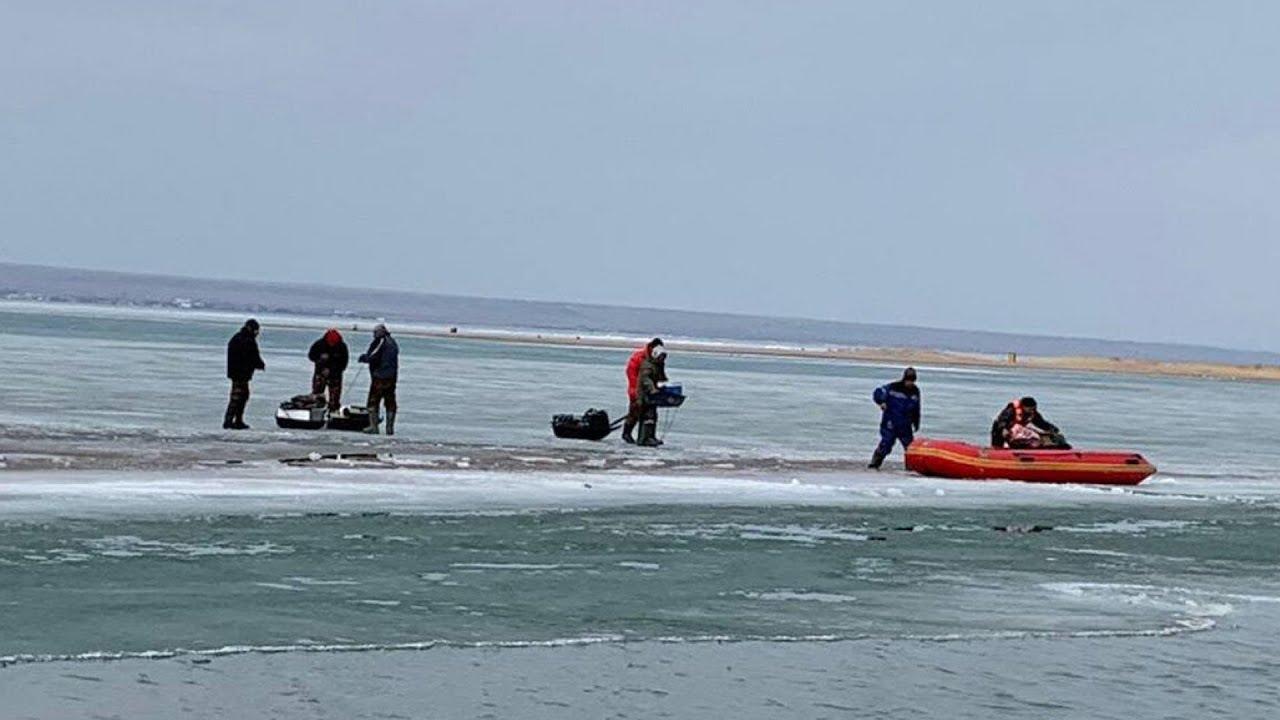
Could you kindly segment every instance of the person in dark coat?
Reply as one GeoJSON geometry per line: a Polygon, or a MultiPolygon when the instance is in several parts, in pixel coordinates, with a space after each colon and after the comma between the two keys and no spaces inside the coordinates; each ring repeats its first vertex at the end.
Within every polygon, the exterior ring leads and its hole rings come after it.
{"type": "Polygon", "coordinates": [[[261,356],[257,342],[260,326],[256,319],[249,319],[243,326],[229,341],[227,347],[227,377],[231,382],[230,398],[224,417],[223,429],[245,430],[250,428],[244,422],[243,417],[250,395],[250,383],[256,370],[265,370],[265,364],[261,356]]]}
{"type": "Polygon", "coordinates": [[[637,349],[629,358],[625,370],[628,383],[628,411],[622,429],[622,439],[629,444],[634,444],[633,430],[640,421],[641,417],[641,408],[638,399],[638,380],[640,367],[645,359],[649,357],[653,349],[664,344],[660,338],[654,338],[645,345],[637,349]]]}
{"type": "Polygon", "coordinates": [[[395,423],[398,406],[396,395],[396,386],[398,378],[398,344],[383,324],[379,324],[374,327],[372,341],[366,352],[359,357],[358,361],[369,365],[371,381],[367,404],[370,418],[370,425],[366,432],[373,434],[378,434],[377,420],[379,404],[384,402],[386,409],[386,434],[394,435],[395,423]]]}
{"type": "Polygon", "coordinates": [[[1036,400],[1032,397],[1023,397],[1009,403],[997,416],[993,422],[991,430],[991,447],[1020,449],[1035,448],[1071,449],[1059,428],[1045,419],[1039,412],[1036,400]]]}
{"type": "Polygon", "coordinates": [[[880,425],[880,442],[874,452],[868,468],[879,469],[885,459],[893,449],[895,442],[900,442],[905,450],[914,439],[914,432],[919,430],[921,410],[920,390],[916,384],[917,375],[914,368],[909,367],[905,369],[901,380],[877,388],[873,394],[873,401],[882,409],[882,417],[880,425]]]}
{"type": "Polygon", "coordinates": [[[327,391],[328,409],[332,412],[339,410],[343,383],[343,375],[349,363],[349,348],[337,329],[329,329],[323,336],[312,344],[308,354],[309,360],[314,363],[314,371],[312,381],[312,395],[321,396],[327,391]]]}
{"type": "Polygon", "coordinates": [[[656,437],[658,414],[654,399],[667,379],[665,371],[666,350],[663,345],[656,345],[651,349],[638,368],[636,398],[639,407],[640,427],[637,444],[641,446],[656,447],[663,442],[656,437]]]}

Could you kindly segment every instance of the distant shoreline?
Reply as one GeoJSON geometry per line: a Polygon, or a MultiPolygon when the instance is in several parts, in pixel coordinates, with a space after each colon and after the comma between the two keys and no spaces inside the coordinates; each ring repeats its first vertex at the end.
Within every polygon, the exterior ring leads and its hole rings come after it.
{"type": "Polygon", "coordinates": [[[1081,336],[1059,336],[995,329],[951,328],[666,308],[641,307],[583,302],[474,297],[409,290],[355,288],[309,283],[198,278],[8,264],[0,261],[0,301],[47,303],[45,309],[58,304],[191,313],[195,315],[331,318],[346,323],[385,318],[398,327],[528,330],[572,337],[580,333],[595,336],[636,338],[656,331],[673,338],[725,340],[751,346],[785,345],[812,348],[875,348],[944,349],[1002,360],[1009,351],[1027,357],[1063,358],[1071,357],[1141,359],[1172,363],[1199,363],[1247,368],[1256,364],[1280,366],[1280,350],[1245,349],[1165,340],[1111,339],[1081,336]]]}
{"type": "MultiPolygon", "coordinates": [[[[719,355],[843,361],[857,363],[924,365],[961,368],[1045,370],[1232,381],[1280,382],[1280,366],[1268,365],[1247,366],[1198,362],[1181,362],[1089,357],[1049,357],[1001,356],[933,349],[828,346],[819,348],[781,344],[774,345],[744,342],[673,339],[665,341],[671,351],[719,355]]],[[[438,330],[410,326],[398,330],[392,325],[392,332],[399,336],[603,350],[626,350],[635,348],[649,338],[628,338],[587,334],[571,335],[563,333],[453,328],[438,330]]],[[[339,326],[350,332],[369,332],[376,323],[372,321],[339,326]]],[[[317,327],[325,323],[300,323],[286,326],[301,329],[317,327]]]]}
{"type": "MultiPolygon", "coordinates": [[[[1255,366],[1082,357],[1029,357],[1017,356],[1016,360],[981,354],[928,349],[835,347],[820,348],[768,346],[742,343],[671,340],[666,345],[674,352],[690,352],[706,354],[848,361],[858,363],[883,363],[993,369],[1018,369],[1083,372],[1236,381],[1280,381],[1280,366],[1261,365],[1255,366]]],[[[404,331],[397,334],[409,336],[593,349],[631,349],[644,341],[602,337],[541,334],[492,333],[484,331],[460,329],[456,332],[404,331]]]]}
{"type": "MultiPolygon", "coordinates": [[[[1232,381],[1280,382],[1280,365],[1237,365],[1222,363],[1071,356],[1057,357],[989,354],[918,348],[855,347],[834,345],[814,347],[791,344],[666,338],[671,351],[719,355],[841,361],[859,363],[926,365],[960,368],[1009,369],[1058,371],[1232,381]]],[[[398,336],[604,350],[626,350],[637,346],[649,338],[558,331],[512,330],[454,327],[388,322],[393,333],[398,336]]],[[[151,316],[158,319],[184,318],[196,323],[236,323],[243,315],[224,311],[149,308],[89,304],[53,303],[25,300],[0,300],[0,309],[71,313],[86,312],[122,316],[151,316]]],[[[378,321],[370,319],[310,317],[266,314],[258,316],[268,331],[273,327],[298,330],[338,327],[344,332],[368,332],[378,321]]],[[[662,335],[661,328],[655,328],[655,334],[662,335]]]]}

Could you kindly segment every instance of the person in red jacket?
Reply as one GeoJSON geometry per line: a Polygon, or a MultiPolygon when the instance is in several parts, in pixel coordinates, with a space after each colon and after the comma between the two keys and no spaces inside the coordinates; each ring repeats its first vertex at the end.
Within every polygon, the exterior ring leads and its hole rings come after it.
{"type": "Polygon", "coordinates": [[[633,430],[640,420],[641,410],[637,397],[637,389],[639,368],[642,363],[651,353],[654,348],[665,345],[660,338],[654,338],[644,346],[636,350],[630,357],[626,366],[626,374],[628,385],[628,412],[623,427],[622,439],[627,443],[634,444],[633,430]]]}

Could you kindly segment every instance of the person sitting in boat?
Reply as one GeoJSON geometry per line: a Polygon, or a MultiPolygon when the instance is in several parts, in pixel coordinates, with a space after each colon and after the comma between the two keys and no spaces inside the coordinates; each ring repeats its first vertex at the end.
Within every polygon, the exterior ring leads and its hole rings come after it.
{"type": "Polygon", "coordinates": [[[323,397],[327,390],[327,406],[331,413],[339,410],[343,381],[343,375],[349,364],[349,349],[338,330],[330,329],[310,346],[308,358],[315,365],[312,381],[312,395],[323,397]]]}
{"type": "Polygon", "coordinates": [[[880,425],[880,441],[867,467],[878,470],[896,442],[900,442],[905,450],[912,443],[915,431],[919,430],[921,409],[920,390],[916,384],[917,376],[915,368],[909,367],[904,370],[901,380],[877,388],[873,394],[873,400],[882,409],[882,417],[880,425]]]}
{"type": "Polygon", "coordinates": [[[655,347],[665,346],[661,338],[654,338],[645,345],[637,349],[628,360],[625,371],[628,384],[628,412],[623,426],[622,439],[629,444],[634,444],[633,430],[640,421],[641,417],[641,408],[637,398],[638,379],[640,367],[644,360],[649,356],[655,347]]]}
{"type": "Polygon", "coordinates": [[[1009,403],[994,420],[991,431],[991,442],[993,447],[1000,448],[1023,449],[1041,448],[1046,449],[1071,449],[1058,427],[1048,421],[1039,413],[1036,401],[1033,397],[1023,397],[1009,403]]]}
{"type": "Polygon", "coordinates": [[[664,346],[657,344],[639,366],[637,377],[637,401],[640,411],[640,429],[637,444],[642,446],[657,447],[663,442],[656,437],[656,431],[658,415],[657,406],[654,399],[667,379],[665,371],[666,350],[664,346]]]}

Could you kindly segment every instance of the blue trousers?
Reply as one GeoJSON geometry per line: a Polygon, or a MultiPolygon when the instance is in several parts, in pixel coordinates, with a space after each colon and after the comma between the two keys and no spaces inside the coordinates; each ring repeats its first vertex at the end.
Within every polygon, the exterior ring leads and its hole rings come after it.
{"type": "Polygon", "coordinates": [[[914,434],[911,425],[905,422],[901,427],[888,423],[882,423],[880,429],[881,440],[876,450],[876,454],[882,456],[888,456],[891,452],[896,441],[900,441],[905,450],[914,441],[914,434]]]}

